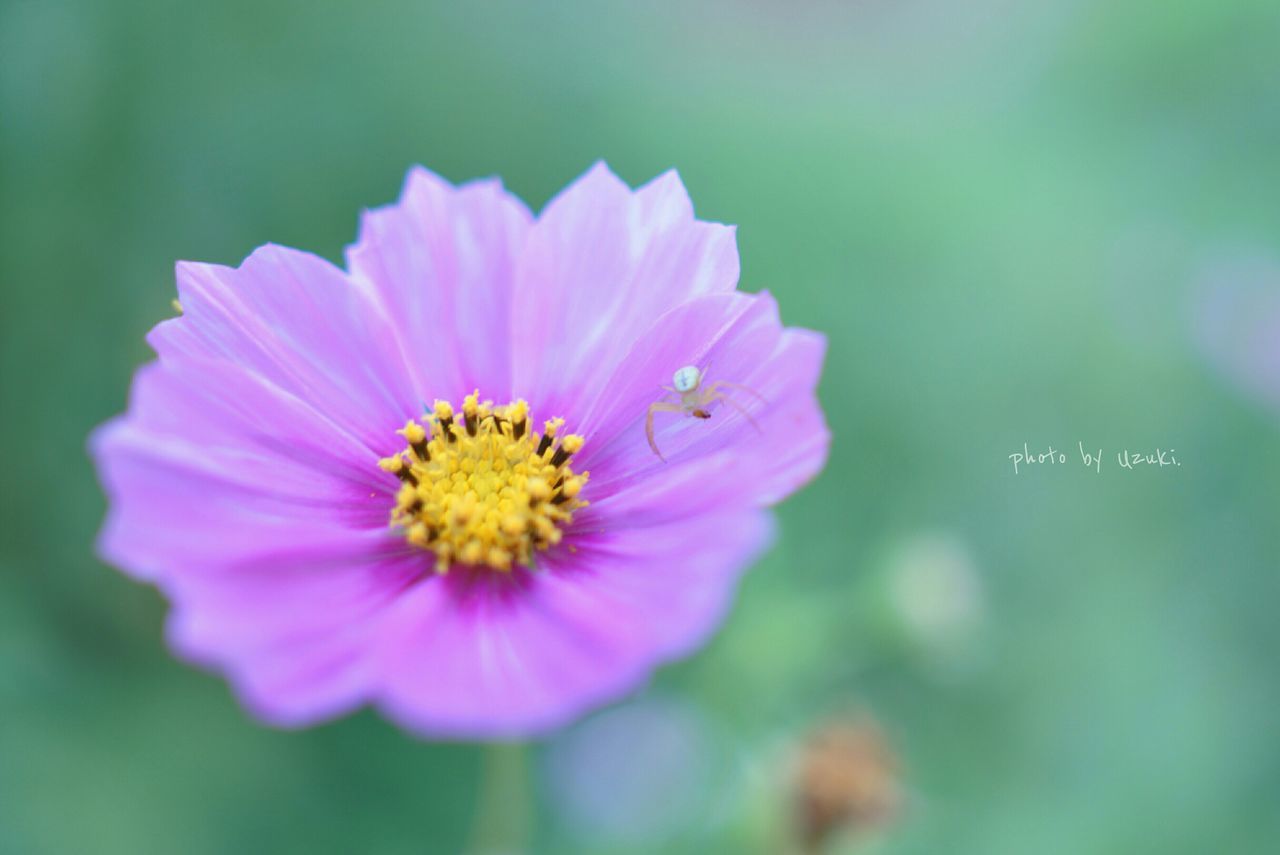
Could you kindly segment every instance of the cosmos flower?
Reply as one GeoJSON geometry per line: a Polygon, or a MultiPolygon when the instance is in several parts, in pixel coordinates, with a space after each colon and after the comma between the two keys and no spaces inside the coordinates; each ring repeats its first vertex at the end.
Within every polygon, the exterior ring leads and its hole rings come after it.
{"type": "Polygon", "coordinates": [[[601,163],[562,192],[536,218],[495,179],[454,186],[423,168],[411,170],[398,203],[366,212],[343,269],[311,254],[267,244],[236,268],[183,262],[176,269],[182,315],[159,324],[148,337],[159,359],[137,372],[128,413],[98,429],[90,442],[111,507],[99,541],[102,556],[136,578],[155,584],[172,603],[167,636],[178,655],[224,674],[249,710],[271,723],[299,727],[369,704],[424,737],[514,738],[537,734],[636,688],[658,664],[693,652],[721,622],[742,572],[771,540],[770,506],[813,477],[825,461],[829,437],[815,394],[826,342],[812,331],[782,328],[773,297],[736,292],[739,264],[733,228],[695,220],[686,190],[672,171],[633,192],[601,163]],[[644,429],[652,411],[653,448],[644,429]]]}

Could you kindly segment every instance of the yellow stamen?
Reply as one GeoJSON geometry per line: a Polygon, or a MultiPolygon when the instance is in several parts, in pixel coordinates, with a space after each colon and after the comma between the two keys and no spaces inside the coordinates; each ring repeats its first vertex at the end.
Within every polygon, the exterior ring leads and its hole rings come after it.
{"type": "Polygon", "coordinates": [[[532,564],[534,553],[560,543],[563,528],[572,521],[573,513],[588,503],[579,497],[590,474],[574,472],[569,460],[582,449],[585,440],[576,434],[557,436],[564,423],[562,419],[547,420],[542,435],[531,431],[529,408],[523,400],[500,408],[480,399],[478,390],[464,398],[461,422],[455,422],[455,411],[448,402],[435,401],[431,414],[396,431],[408,444],[404,451],[378,462],[381,468],[402,480],[391,515],[391,524],[402,530],[409,544],[435,552],[437,572],[446,573],[454,563],[488,567],[501,571],[532,564]]]}

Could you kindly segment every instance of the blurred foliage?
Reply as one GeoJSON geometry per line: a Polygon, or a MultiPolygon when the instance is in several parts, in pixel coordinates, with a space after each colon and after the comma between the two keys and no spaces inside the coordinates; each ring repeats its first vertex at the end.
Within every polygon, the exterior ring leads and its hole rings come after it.
{"type": "Polygon", "coordinates": [[[643,695],[680,699],[705,725],[678,728],[681,740],[698,740],[713,805],[681,821],[611,832],[575,821],[553,781],[579,730],[534,751],[534,848],[549,852],[776,852],[786,824],[786,746],[829,711],[854,702],[875,714],[900,756],[905,803],[895,825],[846,846],[884,853],[1184,853],[1264,851],[1280,837],[1280,748],[1275,737],[1280,471],[1277,413],[1241,395],[1203,358],[1190,333],[1199,270],[1223,252],[1280,253],[1280,6],[1273,1],[865,0],[856,3],[434,4],[404,0],[177,3],[141,0],[8,0],[0,5],[0,442],[0,851],[17,853],[458,852],[472,836],[483,749],[416,742],[367,712],[308,732],[273,732],[246,717],[220,680],[175,662],[163,648],[161,598],[99,564],[90,547],[105,505],[82,449],[87,431],[125,406],[129,374],[150,357],[142,335],[168,311],[175,258],[233,263],[267,240],[339,257],[360,208],[393,200],[407,165],[418,161],[457,181],[495,173],[535,208],[599,157],[634,184],[676,165],[703,217],[739,223],[744,287],[775,291],[787,322],[826,331],[831,349],[821,392],[836,439],[826,474],[781,508],[781,542],[745,580],[737,608],[708,650],[663,672],[643,695]],[[1120,447],[1176,447],[1182,468],[1127,472],[1113,463],[1120,447]],[[1012,472],[1009,453],[1062,448],[1071,464],[1012,472]],[[1108,456],[1100,475],[1077,464],[1077,441],[1108,456]]]}

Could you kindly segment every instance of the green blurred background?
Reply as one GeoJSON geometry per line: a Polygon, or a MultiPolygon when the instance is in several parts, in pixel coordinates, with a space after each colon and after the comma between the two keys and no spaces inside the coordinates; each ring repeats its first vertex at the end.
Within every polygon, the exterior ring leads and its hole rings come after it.
{"type": "Polygon", "coordinates": [[[745,579],[738,606],[712,645],[629,700],[529,751],[526,843],[536,852],[777,852],[785,844],[792,746],[815,721],[853,707],[876,717],[900,759],[904,805],[895,822],[835,841],[833,851],[897,853],[1183,853],[1272,851],[1280,835],[1279,531],[1280,379],[1243,344],[1280,340],[1237,291],[1280,294],[1280,13],[1275,1],[873,0],[847,4],[675,3],[168,2],[5,0],[0,5],[0,528],[0,853],[458,852],[485,835],[486,810],[518,812],[521,794],[501,790],[480,808],[482,747],[419,743],[368,712],[303,732],[272,731],[247,718],[219,679],[173,661],[162,644],[163,601],[95,560],[91,544],[105,505],[83,447],[89,429],[125,407],[130,372],[151,357],[142,336],[169,311],[175,258],[233,263],[267,240],[339,257],[361,208],[393,200],[407,166],[418,161],[456,181],[495,173],[535,208],[600,157],[634,185],[677,166],[704,218],[738,223],[745,289],[773,289],[788,323],[826,331],[831,349],[821,391],[835,440],[822,478],[782,507],[780,543],[745,579]],[[1182,467],[1122,471],[1115,451],[1174,447],[1182,467]],[[1066,450],[1070,464],[1013,471],[1008,457],[1023,446],[1066,450]],[[1080,466],[1076,443],[1105,452],[1101,474],[1080,466]]]}

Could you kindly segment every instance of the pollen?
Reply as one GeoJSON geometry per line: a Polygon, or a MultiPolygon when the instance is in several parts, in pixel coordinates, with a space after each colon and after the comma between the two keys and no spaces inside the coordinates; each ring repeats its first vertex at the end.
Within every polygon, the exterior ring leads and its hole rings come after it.
{"type": "Polygon", "coordinates": [[[402,532],[411,545],[435,553],[435,570],[443,575],[454,565],[486,566],[499,571],[509,571],[516,566],[532,566],[535,552],[558,544],[575,511],[588,504],[581,497],[589,472],[575,473],[570,462],[585,444],[582,436],[562,433],[563,419],[545,421],[541,432],[532,431],[529,407],[523,400],[496,408],[491,401],[480,402],[478,390],[464,399],[460,417],[449,402],[436,401],[428,414],[397,431],[407,444],[402,452],[379,461],[380,468],[401,480],[390,524],[402,532]]]}

